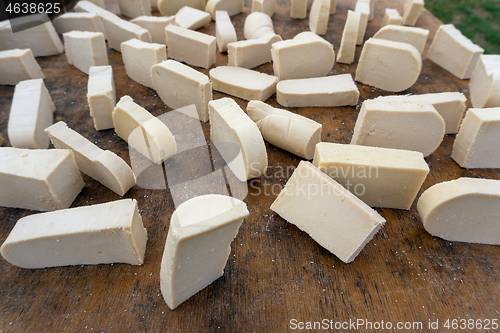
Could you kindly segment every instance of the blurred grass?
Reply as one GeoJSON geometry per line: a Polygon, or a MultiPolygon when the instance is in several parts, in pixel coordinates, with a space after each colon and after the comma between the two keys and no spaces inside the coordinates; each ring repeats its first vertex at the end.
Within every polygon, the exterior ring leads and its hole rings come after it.
{"type": "Polygon", "coordinates": [[[485,53],[494,54],[500,54],[500,0],[425,0],[425,7],[445,24],[451,23],[466,36],[480,46],[485,49],[485,53]]]}

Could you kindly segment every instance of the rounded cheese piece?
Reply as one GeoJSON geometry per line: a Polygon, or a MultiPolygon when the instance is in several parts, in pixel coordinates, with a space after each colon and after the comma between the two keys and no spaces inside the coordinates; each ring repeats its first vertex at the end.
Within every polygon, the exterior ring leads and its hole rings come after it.
{"type": "Polygon", "coordinates": [[[487,244],[500,245],[500,180],[461,178],[453,181],[439,183],[429,188],[421,195],[417,207],[418,212],[423,222],[424,227],[430,234],[447,240],[487,244]]]}
{"type": "Polygon", "coordinates": [[[261,37],[266,34],[275,34],[273,24],[271,17],[264,13],[260,12],[253,12],[249,14],[245,20],[244,27],[244,37],[247,39],[257,39],[261,37]]]}
{"type": "Polygon", "coordinates": [[[206,10],[211,16],[213,20],[217,21],[216,12],[219,11],[226,11],[230,17],[231,16],[244,12],[244,0],[209,0],[206,4],[206,10]]]}
{"type": "Polygon", "coordinates": [[[426,44],[427,38],[430,30],[420,28],[403,26],[391,25],[386,25],[381,28],[373,37],[374,38],[389,40],[411,44],[416,48],[422,53],[426,44]]]}

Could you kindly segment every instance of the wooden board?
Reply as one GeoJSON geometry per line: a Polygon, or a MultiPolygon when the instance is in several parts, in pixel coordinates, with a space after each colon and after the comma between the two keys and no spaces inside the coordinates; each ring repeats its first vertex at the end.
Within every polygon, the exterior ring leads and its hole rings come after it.
{"type": "MultiPolygon", "coordinates": [[[[386,225],[351,264],[345,264],[320,246],[307,235],[272,212],[269,208],[281,188],[301,159],[266,143],[269,159],[269,169],[265,176],[251,182],[246,200],[250,212],[232,246],[232,251],[223,276],[173,311],[164,303],[159,286],[160,263],[174,203],[169,190],[150,190],[135,186],[124,197],[137,199],[149,236],[144,264],[140,267],[124,264],[66,267],[30,270],[14,267],[0,257],[0,332],[91,332],[194,332],[213,331],[236,332],[282,332],[290,329],[293,320],[346,322],[362,319],[373,323],[388,322],[395,326],[399,322],[422,323],[425,331],[430,321],[439,320],[441,326],[447,319],[499,319],[500,246],[454,243],[432,237],[423,228],[414,204],[410,210],[377,209],[387,220],[386,225]]],[[[86,100],[87,75],[68,64],[64,55],[37,58],[46,76],[45,82],[56,106],[55,121],[62,120],[102,148],[112,150],[130,163],[127,144],[110,130],[95,132],[86,100]]],[[[349,143],[362,100],[390,94],[358,83],[361,95],[358,106],[334,108],[290,108],[295,112],[323,123],[322,141],[349,143]]],[[[426,159],[431,170],[421,190],[440,182],[465,176],[500,179],[499,170],[462,170],[450,157],[454,135],[447,135],[439,149],[426,159]]],[[[157,117],[168,110],[153,90],[143,87],[126,76],[120,53],[108,50],[109,59],[114,71],[118,98],[127,94],[157,117]]],[[[420,78],[412,88],[404,92],[414,94],[450,91],[468,92],[468,80],[461,81],[431,62],[425,60],[420,78]]],[[[278,0],[277,12],[273,17],[276,32],[288,40],[308,28],[308,20],[292,20],[289,15],[289,0],[278,0]]],[[[119,199],[116,194],[84,175],[86,185],[71,207],[101,203],[119,199]]],[[[338,50],[350,0],[339,0],[337,11],[330,19],[326,38],[338,50]]],[[[20,209],[0,208],[0,244],[4,241],[18,219],[36,212],[20,209]]],[[[7,123],[14,87],[0,86],[0,133],[7,140],[7,123]]],[[[374,20],[368,26],[366,37],[370,37],[380,28],[384,8],[396,8],[402,13],[404,1],[377,0],[374,20]]],[[[425,10],[416,25],[431,30],[428,48],[440,22],[425,10]]],[[[245,0],[245,13],[232,17],[239,39],[243,39],[242,29],[245,17],[250,12],[251,1],[245,0]]],[[[354,73],[357,63],[350,65],[336,64],[331,74],[354,73]]],[[[217,65],[227,65],[227,55],[217,53],[217,65]]],[[[214,22],[200,30],[214,36],[214,22]]],[[[259,71],[272,73],[272,64],[258,66],[259,71]]],[[[278,107],[274,95],[267,102],[278,107]]],[[[207,140],[209,127],[204,123],[203,128],[207,140]]],[[[247,101],[235,99],[245,109],[247,101]]],[[[214,100],[225,94],[214,92],[214,100]]],[[[357,46],[356,60],[362,50],[357,46]]],[[[112,11],[116,11],[116,4],[111,4],[112,11]]]]}

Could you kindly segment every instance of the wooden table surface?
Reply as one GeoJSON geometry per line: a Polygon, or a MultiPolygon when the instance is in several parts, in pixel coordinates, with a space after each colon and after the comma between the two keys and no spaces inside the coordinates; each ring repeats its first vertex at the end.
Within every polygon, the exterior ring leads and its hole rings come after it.
{"type": "MultiPolygon", "coordinates": [[[[389,322],[395,327],[398,322],[422,323],[423,329],[412,331],[427,331],[429,322],[439,320],[440,332],[449,331],[441,325],[448,319],[500,319],[500,247],[444,241],[425,232],[416,210],[416,200],[410,210],[376,209],[388,222],[352,263],[345,264],[319,245],[307,235],[272,212],[269,207],[290,175],[285,171],[297,166],[300,158],[266,143],[270,167],[265,176],[251,182],[245,200],[250,212],[232,245],[232,250],[223,276],[173,311],[164,303],[159,286],[160,264],[174,203],[169,190],[133,187],[124,197],[137,199],[148,236],[145,263],[141,266],[109,264],[39,269],[24,269],[13,266],[0,257],[0,332],[161,332],[283,332],[293,329],[294,318],[298,322],[330,320],[337,322],[364,320],[374,323],[389,322]]],[[[110,149],[130,163],[128,145],[111,130],[95,132],[86,101],[87,75],[67,63],[65,55],[37,58],[46,76],[45,83],[56,106],[54,121],[62,120],[103,149],[110,149]]],[[[362,100],[390,94],[358,83],[361,96],[357,107],[321,108],[290,108],[295,112],[323,123],[322,141],[349,143],[362,100]]],[[[455,135],[446,135],[440,148],[426,159],[431,169],[420,192],[439,182],[464,177],[500,179],[499,170],[461,169],[450,157],[455,135]]],[[[126,76],[120,53],[108,49],[109,62],[113,67],[118,98],[127,94],[157,117],[168,110],[153,90],[143,87],[126,76]]],[[[402,94],[460,91],[468,95],[468,80],[459,80],[430,61],[424,60],[421,74],[416,84],[402,94]]],[[[290,19],[289,0],[278,0],[277,11],[273,18],[276,32],[287,40],[308,29],[308,20],[290,19]]],[[[119,200],[118,196],[84,174],[85,186],[71,206],[75,207],[119,200]]],[[[339,0],[336,13],[330,17],[326,38],[338,50],[350,0],[339,0]]],[[[37,212],[20,209],[0,208],[0,244],[4,241],[18,219],[37,212]]],[[[7,140],[7,123],[14,87],[0,85],[0,133],[7,140]]],[[[380,29],[384,8],[396,8],[402,13],[404,1],[376,0],[375,18],[368,25],[366,39],[380,29]]],[[[429,29],[430,35],[425,54],[440,22],[425,9],[416,25],[429,29]]],[[[243,23],[251,8],[251,1],[245,0],[245,13],[232,17],[239,39],[243,39],[243,23]]],[[[354,73],[358,62],[348,65],[336,64],[331,74],[354,73]]],[[[216,65],[227,65],[227,55],[217,53],[216,65]]],[[[213,21],[200,31],[213,35],[215,26],[213,21]]],[[[272,74],[272,64],[268,63],[255,69],[272,74]]],[[[267,102],[279,108],[274,95],[267,102]]],[[[208,140],[209,124],[202,124],[208,140]]],[[[214,99],[225,97],[222,93],[214,92],[214,99]]],[[[234,98],[245,109],[247,102],[234,98]]],[[[356,62],[362,48],[356,48],[356,62]]],[[[111,10],[117,12],[116,4],[111,4],[111,10]]],[[[203,74],[209,71],[197,67],[203,74]]]]}

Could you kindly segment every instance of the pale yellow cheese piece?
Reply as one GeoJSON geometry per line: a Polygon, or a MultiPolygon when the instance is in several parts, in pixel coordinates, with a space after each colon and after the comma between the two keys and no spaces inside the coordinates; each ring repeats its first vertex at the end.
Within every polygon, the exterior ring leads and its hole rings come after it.
{"type": "Polygon", "coordinates": [[[175,21],[177,25],[183,28],[194,30],[196,30],[202,27],[211,22],[211,15],[205,11],[193,8],[188,6],[183,6],[175,15],[175,21]]]}
{"type": "Polygon", "coordinates": [[[267,34],[275,35],[275,34],[272,20],[270,16],[260,12],[251,12],[246,18],[244,24],[244,37],[247,39],[257,39],[267,34]]]}
{"type": "Polygon", "coordinates": [[[0,51],[0,85],[15,85],[21,81],[32,79],[41,79],[45,78],[43,73],[32,53],[31,49],[13,49],[11,50],[0,51]]]}
{"type": "Polygon", "coordinates": [[[330,6],[330,15],[335,13],[336,11],[337,4],[337,0],[329,0],[331,1],[330,6]]]}
{"type": "Polygon", "coordinates": [[[249,102],[247,106],[247,112],[249,117],[256,123],[260,130],[264,139],[270,143],[276,146],[292,153],[306,159],[312,159],[314,154],[314,150],[317,143],[321,141],[321,133],[322,125],[315,121],[306,117],[281,109],[275,108],[263,102],[254,100],[249,102]]]}
{"type": "Polygon", "coordinates": [[[362,106],[356,122],[352,139],[351,144],[388,148],[403,149],[421,152],[424,156],[428,156],[436,150],[442,142],[445,132],[445,125],[443,119],[436,110],[430,103],[425,101],[389,100],[382,98],[377,98],[372,100],[365,100],[362,106]]]}
{"type": "Polygon", "coordinates": [[[278,42],[282,41],[281,36],[273,34],[266,34],[257,39],[254,39],[238,41],[228,44],[228,65],[247,68],[253,68],[262,64],[272,61],[272,46],[278,42]]]}
{"type": "Polygon", "coordinates": [[[117,104],[113,112],[113,119],[115,131],[119,137],[126,141],[133,148],[156,164],[160,164],[165,160],[177,153],[177,146],[173,135],[165,124],[142,107],[133,102],[130,96],[124,95],[117,104]]]}
{"type": "Polygon", "coordinates": [[[149,43],[136,39],[131,39],[121,44],[121,49],[123,61],[127,75],[135,81],[147,87],[154,89],[154,86],[151,75],[151,67],[167,59],[166,48],[164,44],[149,43]]]}
{"type": "Polygon", "coordinates": [[[405,25],[414,26],[416,23],[423,7],[424,7],[424,0],[406,0],[406,2],[404,6],[402,25],[405,25]]]}
{"type": "Polygon", "coordinates": [[[75,161],[73,154],[70,150],[48,149],[38,149],[32,150],[7,147],[1,147],[0,152],[0,197],[0,206],[21,208],[42,211],[50,211],[69,207],[84,186],[82,178],[75,161]]]}
{"type": "Polygon", "coordinates": [[[162,16],[171,16],[176,14],[182,7],[187,6],[197,9],[201,10],[205,10],[205,0],[158,0],[157,5],[159,11],[162,16]]]}
{"type": "Polygon", "coordinates": [[[452,181],[438,183],[425,191],[421,196],[418,202],[417,208],[425,229],[431,234],[449,241],[455,241],[496,245],[500,245],[500,216],[497,211],[500,204],[500,180],[460,178],[452,181]]]}
{"type": "Polygon", "coordinates": [[[104,32],[100,18],[96,13],[92,12],[67,12],[52,21],[56,31],[61,35],[67,32],[74,31],[81,31],[100,32],[104,34],[104,32]]]}
{"type": "Polygon", "coordinates": [[[361,13],[354,11],[348,10],[348,13],[342,36],[340,47],[337,56],[337,62],[346,64],[350,64],[354,62],[356,46],[357,39],[359,27],[360,27],[361,13]]]}
{"type": "Polygon", "coordinates": [[[385,25],[372,37],[375,38],[390,40],[400,42],[407,43],[414,46],[422,54],[426,44],[426,43],[429,32],[429,30],[420,28],[403,26],[391,25],[385,25]]]}
{"type": "Polygon", "coordinates": [[[483,108],[500,107],[500,55],[481,55],[469,83],[470,97],[473,108],[483,108]]]}
{"type": "Polygon", "coordinates": [[[331,0],[314,0],[309,14],[309,29],[313,32],[319,35],[324,35],[327,30],[330,10],[331,0]]]}
{"type": "Polygon", "coordinates": [[[337,75],[315,78],[287,80],[281,81],[277,84],[276,93],[277,91],[277,102],[281,105],[287,107],[329,107],[349,105],[356,105],[359,98],[359,92],[350,74],[337,75]]]}
{"type": "Polygon", "coordinates": [[[402,18],[397,9],[386,8],[384,12],[384,18],[383,16],[382,26],[391,25],[401,25],[402,23],[402,18]]]}
{"type": "Polygon", "coordinates": [[[307,5],[308,1],[306,0],[291,0],[291,17],[293,18],[302,19],[306,18],[307,14],[307,5]]]}
{"type": "Polygon", "coordinates": [[[122,15],[127,16],[131,18],[135,18],[141,16],[151,16],[151,9],[150,5],[149,0],[117,0],[120,11],[122,15]]]}
{"type": "Polygon", "coordinates": [[[472,42],[450,23],[446,25],[441,25],[437,31],[427,55],[427,58],[454,75],[460,79],[469,79],[472,75],[480,56],[484,51],[482,48],[472,42]]]}
{"type": "Polygon", "coordinates": [[[169,54],[169,58],[184,62],[190,65],[196,66],[208,69],[215,63],[216,45],[216,37],[208,35],[203,33],[180,27],[171,24],[166,27],[166,40],[169,54]]]}
{"type": "Polygon", "coordinates": [[[89,106],[91,115],[93,119],[95,130],[101,130],[108,129],[114,127],[113,122],[112,115],[116,102],[116,93],[113,76],[113,71],[111,66],[94,66],[89,68],[89,76],[87,92],[87,99],[89,106]]]}
{"type": "Polygon", "coordinates": [[[166,40],[165,29],[166,26],[175,22],[175,16],[166,17],[146,16],[141,16],[131,20],[131,22],[140,26],[144,28],[150,32],[151,38],[153,43],[166,44],[166,40]]]}
{"type": "Polygon", "coordinates": [[[36,214],[22,218],[17,222],[1,248],[1,254],[11,264],[24,268],[39,268],[75,265],[111,263],[127,263],[137,265],[143,264],[147,238],[147,232],[142,223],[135,199],[125,199],[107,203],[61,210],[53,212],[36,214]]]}
{"type": "Polygon", "coordinates": [[[370,4],[370,0],[364,1],[359,0],[356,4],[354,8],[355,12],[358,12],[360,15],[358,32],[356,41],[356,45],[362,45],[366,31],[367,25],[371,12],[370,4]]]}
{"type": "Polygon", "coordinates": [[[425,161],[422,153],[413,151],[343,144],[321,142],[316,145],[313,164],[326,174],[338,182],[368,205],[372,207],[378,207],[402,209],[409,210],[429,171],[429,167],[425,161]]]}
{"type": "Polygon", "coordinates": [[[272,45],[271,53],[272,55],[274,75],[278,77],[280,80],[297,79],[326,76],[332,69],[335,62],[335,54],[333,45],[313,32],[306,31],[296,35],[293,39],[278,42],[272,45]]]}
{"type": "Polygon", "coordinates": [[[411,87],[417,80],[420,74],[422,66],[422,60],[420,52],[412,45],[405,43],[373,38],[371,38],[364,43],[356,73],[355,80],[364,84],[370,85],[383,90],[394,92],[398,92],[403,91],[411,87]]]}
{"type": "Polygon", "coordinates": [[[365,246],[385,223],[385,219],[359,199],[308,161],[301,161],[283,189],[270,208],[286,220],[308,234],[323,247],[335,255],[341,260],[346,263],[352,262],[365,246]]]}
{"type": "Polygon", "coordinates": [[[237,41],[237,37],[235,29],[230,19],[229,15],[227,11],[222,11],[218,10],[216,13],[215,23],[216,37],[216,41],[218,48],[221,53],[228,51],[228,44],[232,43],[237,41]]]}
{"type": "Polygon", "coordinates": [[[204,122],[208,121],[208,104],[212,99],[212,85],[208,76],[188,66],[174,60],[168,60],[155,65],[151,69],[151,76],[156,90],[159,96],[166,105],[173,109],[177,109],[194,104],[198,115],[199,119],[204,122]]]}
{"type": "Polygon", "coordinates": [[[218,66],[218,67],[211,69],[209,73],[211,81],[212,81],[213,89],[221,92],[247,100],[258,100],[265,101],[276,92],[276,85],[278,82],[278,77],[240,67],[226,66],[218,66]]]}
{"type": "Polygon", "coordinates": [[[455,139],[451,156],[462,168],[500,168],[500,107],[496,108],[474,109],[469,109],[463,121],[459,131],[455,139]]]}
{"type": "MultiPolygon", "coordinates": [[[[100,14],[98,13],[110,12],[99,6],[87,0],[79,0],[76,4],[74,8],[75,12],[80,13],[93,13],[98,15],[100,14]]],[[[99,18],[95,23],[97,24],[98,31],[99,31],[105,34],[106,40],[108,38],[103,25],[102,20],[99,15],[99,18]]]]}
{"type": "Polygon", "coordinates": [[[121,43],[134,38],[138,39],[145,42],[151,42],[151,36],[148,30],[145,29],[140,26],[129,21],[126,21],[113,14],[109,12],[102,12],[104,13],[99,13],[105,30],[106,38],[108,42],[109,47],[121,53],[121,43]]]}
{"type": "Polygon", "coordinates": [[[244,0],[208,0],[205,10],[211,15],[212,19],[216,21],[216,11],[226,11],[229,16],[233,16],[243,12],[244,10],[244,0]]]}
{"type": "Polygon", "coordinates": [[[161,292],[166,303],[172,310],[176,308],[182,303],[223,275],[225,266],[231,250],[230,244],[236,236],[244,218],[249,215],[246,204],[238,199],[227,196],[211,194],[195,197],[181,204],[172,214],[161,265],[160,278],[161,292]]]}
{"type": "Polygon", "coordinates": [[[210,138],[225,161],[236,177],[241,181],[246,181],[250,179],[258,177],[265,173],[268,163],[266,150],[264,141],[258,127],[238,105],[232,98],[223,98],[209,102],[210,128],[210,138]],[[242,160],[235,158],[234,152],[224,148],[226,143],[237,145],[239,147],[242,160]]]}
{"type": "Polygon", "coordinates": [[[44,130],[49,136],[55,148],[60,149],[69,149],[73,151],[74,157],[80,171],[91,177],[122,197],[136,182],[134,174],[131,169],[124,160],[114,153],[108,150],[103,150],[75,131],[69,128],[66,123],[59,121],[44,130]]]}
{"type": "Polygon", "coordinates": [[[69,64],[74,66],[88,75],[90,66],[103,66],[108,65],[108,59],[106,46],[104,36],[101,32],[75,31],[72,31],[63,34],[67,60],[69,64]]]}
{"type": "Polygon", "coordinates": [[[20,81],[15,88],[8,123],[8,134],[11,147],[39,149],[49,147],[49,138],[43,130],[53,123],[53,114],[55,107],[42,79],[20,81]]]}
{"type": "Polygon", "coordinates": [[[270,17],[273,16],[276,10],[276,0],[252,0],[252,4],[251,11],[254,12],[261,12],[266,14],[270,16],[270,17]]]}

